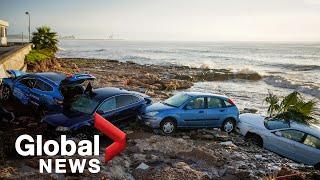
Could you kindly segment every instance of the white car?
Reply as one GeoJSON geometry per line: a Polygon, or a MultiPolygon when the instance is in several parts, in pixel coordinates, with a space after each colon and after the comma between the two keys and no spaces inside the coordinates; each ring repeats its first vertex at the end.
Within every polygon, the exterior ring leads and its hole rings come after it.
{"type": "Polygon", "coordinates": [[[309,165],[314,165],[316,169],[320,168],[320,126],[312,125],[308,125],[291,121],[287,121],[280,119],[271,119],[261,115],[257,114],[251,114],[247,113],[245,114],[241,114],[239,118],[240,120],[237,127],[239,132],[247,138],[252,139],[256,144],[269,150],[293,160],[299,162],[309,165]]]}

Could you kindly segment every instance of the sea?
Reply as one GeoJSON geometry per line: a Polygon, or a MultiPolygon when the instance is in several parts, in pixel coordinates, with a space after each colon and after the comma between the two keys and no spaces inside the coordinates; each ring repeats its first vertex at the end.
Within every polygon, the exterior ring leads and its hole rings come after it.
{"type": "Polygon", "coordinates": [[[199,82],[186,91],[197,91],[217,93],[226,95],[232,98],[236,103],[240,110],[246,108],[259,110],[260,113],[267,114],[267,105],[264,100],[269,91],[279,96],[284,96],[294,91],[298,91],[308,100],[312,100],[317,101],[315,115],[319,120],[320,114],[320,42],[249,42],[178,42],[156,41],[128,41],[96,40],[61,40],[59,43],[59,50],[56,56],[66,58],[85,58],[108,59],[123,61],[132,61],[141,64],[146,64],[187,66],[200,68],[229,69],[235,72],[256,72],[263,76],[263,79],[259,81],[237,80],[206,82],[199,82]]]}

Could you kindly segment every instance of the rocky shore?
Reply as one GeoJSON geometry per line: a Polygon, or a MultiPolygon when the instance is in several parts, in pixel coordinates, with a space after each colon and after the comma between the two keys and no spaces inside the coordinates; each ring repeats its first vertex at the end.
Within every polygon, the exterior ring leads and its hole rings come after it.
{"type": "Polygon", "coordinates": [[[133,90],[145,93],[153,97],[165,98],[169,96],[170,92],[174,90],[181,90],[190,88],[195,82],[204,81],[220,81],[236,79],[255,81],[259,80],[263,77],[256,72],[254,72],[245,70],[237,72],[233,72],[228,69],[210,69],[206,67],[198,68],[192,68],[185,66],[170,66],[148,65],[142,65],[131,62],[122,62],[115,60],[92,59],[70,58],[58,58],[50,61],[28,65],[30,71],[36,72],[47,71],[60,71],[66,73],[84,72],[93,74],[97,77],[97,81],[95,81],[95,87],[103,87],[108,86],[119,87],[133,90]]]}
{"type": "MultiPolygon", "coordinates": [[[[124,129],[127,135],[128,142],[126,150],[109,162],[101,166],[101,172],[94,175],[87,172],[83,174],[68,174],[64,175],[54,174],[48,174],[40,175],[37,168],[38,158],[22,159],[2,157],[2,164],[0,168],[0,178],[42,178],[59,179],[63,178],[74,179],[82,178],[93,179],[184,179],[273,179],[286,176],[291,179],[320,179],[320,172],[311,167],[299,164],[256,146],[247,141],[237,133],[227,134],[217,129],[207,129],[179,131],[172,136],[164,136],[146,127],[140,122],[134,122],[124,129]]],[[[131,62],[121,62],[113,60],[83,59],[54,59],[45,63],[29,65],[29,70],[34,72],[45,71],[58,71],[66,73],[86,72],[95,75],[97,79],[94,84],[95,87],[103,87],[107,86],[120,87],[145,93],[158,100],[166,98],[175,90],[189,89],[197,81],[219,81],[237,79],[256,81],[262,78],[258,73],[247,71],[233,72],[226,69],[191,68],[187,67],[146,65],[141,65],[131,62]]],[[[11,125],[6,122],[1,122],[0,134],[2,138],[0,142],[6,142],[6,147],[4,144],[0,145],[0,150],[12,152],[11,148],[6,149],[10,143],[14,143],[15,136],[6,134],[9,128],[18,134],[30,132],[31,127],[33,134],[43,133],[44,130],[38,120],[24,114],[19,116],[11,125]]],[[[104,145],[100,145],[101,156],[99,160],[103,161],[104,145]]]]}

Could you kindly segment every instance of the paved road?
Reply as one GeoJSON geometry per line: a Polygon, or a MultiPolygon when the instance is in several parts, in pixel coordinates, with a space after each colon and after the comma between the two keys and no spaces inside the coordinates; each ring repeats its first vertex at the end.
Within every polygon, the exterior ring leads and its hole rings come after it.
{"type": "Polygon", "coordinates": [[[14,46],[4,47],[0,47],[0,58],[1,60],[1,56],[2,56],[11,51],[17,50],[17,49],[21,48],[21,45],[12,45],[14,46]]]}

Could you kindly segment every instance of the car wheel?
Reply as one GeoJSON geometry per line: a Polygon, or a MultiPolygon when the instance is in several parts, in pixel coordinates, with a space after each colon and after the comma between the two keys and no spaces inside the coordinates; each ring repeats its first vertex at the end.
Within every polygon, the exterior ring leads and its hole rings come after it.
{"type": "Polygon", "coordinates": [[[176,124],[175,120],[171,119],[166,119],[162,121],[160,127],[163,133],[166,134],[172,134],[176,129],[176,124]]]}
{"type": "Polygon", "coordinates": [[[221,130],[226,132],[229,133],[233,132],[235,129],[235,127],[236,125],[234,120],[230,118],[229,118],[225,120],[222,125],[221,130]]]}
{"type": "Polygon", "coordinates": [[[248,141],[260,147],[263,147],[263,140],[259,135],[252,133],[249,132],[246,136],[245,136],[248,141]]]}
{"type": "Polygon", "coordinates": [[[12,95],[12,92],[9,86],[5,85],[3,85],[2,88],[1,99],[4,101],[6,101],[10,99],[12,95]]]}
{"type": "Polygon", "coordinates": [[[320,170],[320,162],[318,163],[313,167],[317,170],[320,170]]]}

